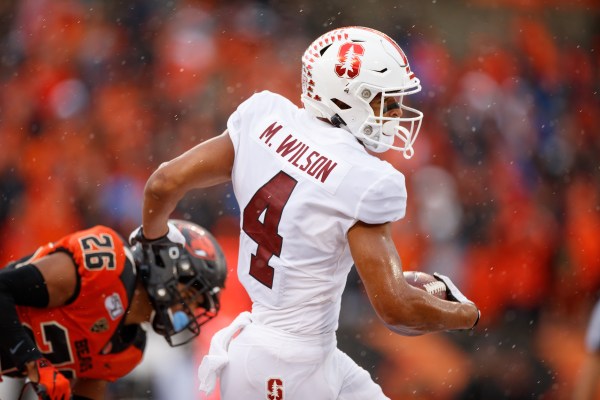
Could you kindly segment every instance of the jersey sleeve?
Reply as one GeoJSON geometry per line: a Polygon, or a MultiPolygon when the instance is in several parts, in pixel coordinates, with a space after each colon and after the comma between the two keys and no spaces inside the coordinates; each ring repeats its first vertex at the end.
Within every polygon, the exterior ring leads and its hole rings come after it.
{"type": "Polygon", "coordinates": [[[242,118],[242,112],[240,109],[241,106],[233,112],[229,118],[227,123],[227,127],[228,133],[231,139],[236,153],[239,147],[241,126],[242,118]]]}
{"type": "Polygon", "coordinates": [[[355,214],[355,219],[370,224],[378,224],[396,221],[404,217],[406,209],[407,195],[404,177],[400,172],[386,174],[374,181],[363,194],[358,202],[355,214]]]}

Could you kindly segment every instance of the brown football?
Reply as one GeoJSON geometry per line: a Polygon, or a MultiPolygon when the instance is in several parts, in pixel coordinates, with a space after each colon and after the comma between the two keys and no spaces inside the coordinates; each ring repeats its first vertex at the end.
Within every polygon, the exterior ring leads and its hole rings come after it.
{"type": "Polygon", "coordinates": [[[447,290],[446,285],[442,282],[438,280],[432,275],[423,272],[417,271],[405,271],[403,272],[405,280],[412,286],[424,290],[434,296],[445,300],[447,299],[446,290],[447,290]]]}

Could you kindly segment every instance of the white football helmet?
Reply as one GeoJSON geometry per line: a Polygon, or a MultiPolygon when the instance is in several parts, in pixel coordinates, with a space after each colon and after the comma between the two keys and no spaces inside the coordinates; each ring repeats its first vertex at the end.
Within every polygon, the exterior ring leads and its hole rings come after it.
{"type": "Polygon", "coordinates": [[[335,125],[347,130],[360,140],[367,149],[379,153],[391,149],[402,151],[405,158],[411,158],[414,152],[413,145],[421,125],[423,113],[402,104],[403,96],[416,93],[421,90],[420,81],[410,69],[408,61],[403,51],[394,40],[379,31],[363,27],[353,26],[333,30],[319,37],[307,49],[302,58],[302,100],[304,107],[316,117],[326,119],[335,125]],[[390,103],[403,112],[394,117],[383,117],[390,103]],[[375,113],[369,103],[377,96],[381,96],[379,111],[375,113]],[[396,136],[402,141],[400,145],[394,145],[396,136]]]}

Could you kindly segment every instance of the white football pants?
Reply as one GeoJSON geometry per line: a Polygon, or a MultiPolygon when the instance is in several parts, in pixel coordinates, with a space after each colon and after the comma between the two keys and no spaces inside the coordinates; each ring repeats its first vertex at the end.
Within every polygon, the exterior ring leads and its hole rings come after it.
{"type": "Polygon", "coordinates": [[[255,323],[249,323],[229,344],[227,352],[227,361],[220,373],[220,386],[221,400],[255,399],[264,400],[390,400],[383,393],[381,389],[371,378],[368,372],[361,368],[348,356],[337,348],[334,334],[309,338],[303,336],[290,334],[255,323]]]}

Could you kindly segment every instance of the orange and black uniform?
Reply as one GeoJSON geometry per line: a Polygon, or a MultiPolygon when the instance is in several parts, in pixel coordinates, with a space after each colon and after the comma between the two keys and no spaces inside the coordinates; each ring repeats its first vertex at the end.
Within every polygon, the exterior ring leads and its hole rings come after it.
{"type": "MultiPolygon", "coordinates": [[[[9,265],[0,272],[0,283],[4,281],[4,288],[21,285],[33,295],[26,296],[14,289],[12,299],[19,320],[43,356],[68,378],[86,378],[113,381],[127,374],[141,361],[146,339],[145,332],[139,325],[123,325],[136,285],[136,273],[133,258],[123,239],[113,230],[104,226],[97,226],[90,229],[76,232],[40,248],[32,255],[9,265]],[[47,292],[43,279],[31,262],[54,252],[64,252],[71,256],[77,271],[77,286],[73,295],[64,305],[53,308],[45,308],[42,300],[32,301],[36,296],[43,297],[45,291],[47,306],[47,292]],[[8,285],[2,274],[16,274],[21,269],[29,269],[29,275],[22,275],[33,282],[25,286],[16,278],[8,285]]],[[[20,358],[8,352],[18,346],[10,338],[2,337],[0,341],[0,359],[3,375],[21,376],[15,363],[21,363],[37,356],[26,354],[20,358]]],[[[2,305],[9,304],[5,293],[2,305]]]]}

